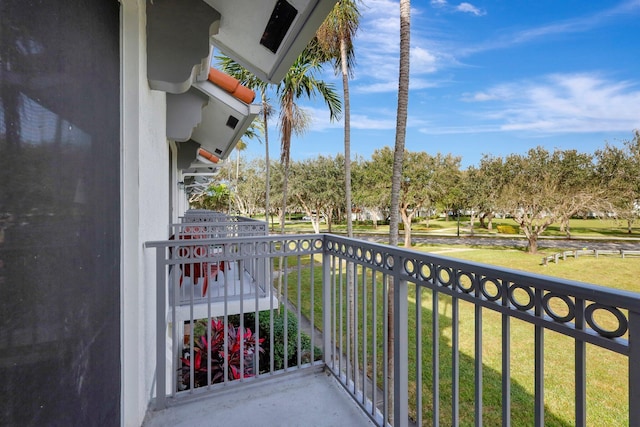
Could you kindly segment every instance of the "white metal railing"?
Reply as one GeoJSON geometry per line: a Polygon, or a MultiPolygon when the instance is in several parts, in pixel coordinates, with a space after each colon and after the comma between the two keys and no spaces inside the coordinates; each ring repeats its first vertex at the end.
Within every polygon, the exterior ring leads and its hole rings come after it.
{"type": "MultiPolygon", "coordinates": [[[[271,288],[265,285],[264,274],[265,268],[263,261],[245,262],[241,268],[238,262],[218,259],[214,262],[184,262],[177,266],[179,272],[177,292],[170,293],[170,303],[177,301],[183,305],[188,305],[193,298],[196,303],[204,303],[209,297],[218,302],[223,299],[225,290],[228,298],[238,298],[242,295],[250,296],[257,292],[261,297],[265,297],[271,288]],[[252,284],[240,293],[239,280],[242,275],[248,275],[252,284]]],[[[169,232],[172,240],[196,240],[228,238],[246,236],[268,236],[268,227],[266,222],[204,210],[190,210],[181,218],[183,222],[171,224],[169,232]]],[[[190,258],[188,251],[199,247],[191,245],[180,249],[183,255],[178,254],[179,258],[190,258]]],[[[222,252],[222,247],[214,245],[208,250],[222,252]]],[[[195,253],[192,258],[198,258],[206,253],[199,254],[195,253]]]]}
{"type": "MultiPolygon", "coordinates": [[[[198,240],[199,255],[192,242],[178,241],[148,242],[147,247],[156,249],[158,328],[156,405],[163,408],[168,401],[219,387],[210,377],[202,387],[195,387],[193,368],[186,377],[190,383],[181,390],[177,378],[180,346],[189,347],[191,361],[195,358],[193,332],[186,343],[179,336],[174,309],[167,307],[167,292],[178,265],[187,261],[249,263],[262,262],[266,286],[274,286],[282,279],[282,299],[270,296],[266,317],[270,332],[260,335],[258,294],[241,301],[241,313],[253,313],[253,345],[245,343],[253,356],[260,344],[269,343],[269,351],[256,358],[242,358],[240,372],[251,363],[250,376],[232,382],[225,376],[223,382],[228,385],[261,380],[293,371],[322,366],[330,370],[377,425],[408,425],[410,418],[418,424],[447,425],[494,423],[486,418],[487,412],[497,412],[501,424],[508,427],[514,414],[531,408],[531,424],[538,426],[557,419],[555,413],[545,410],[545,393],[552,398],[549,387],[545,387],[546,357],[559,350],[554,343],[557,336],[564,337],[563,358],[571,360],[572,375],[563,388],[572,390],[573,419],[563,423],[586,426],[588,400],[600,391],[588,389],[588,373],[596,368],[587,362],[587,349],[597,348],[621,358],[619,377],[625,379],[618,402],[626,402],[623,416],[632,427],[640,423],[640,294],[632,293],[479,264],[327,234],[198,240]],[[305,336],[301,326],[295,330],[295,346],[285,345],[286,361],[282,367],[276,366],[276,336],[274,329],[278,301],[286,301],[289,309],[282,311],[303,325],[306,319],[323,332],[308,328],[311,343],[318,341],[323,360],[315,361],[318,352],[314,346],[304,349],[305,336]],[[524,340],[530,340],[532,393],[526,394],[524,403],[514,389],[522,386],[512,379],[512,360],[518,356],[512,337],[515,329],[524,330],[524,340]],[[498,357],[500,369],[488,368],[483,360],[498,357]],[[489,390],[498,387],[497,402],[487,402],[489,390]],[[461,335],[470,336],[471,349],[461,348],[461,335]],[[490,324],[495,327],[491,336],[483,333],[490,324]],[[392,357],[393,383],[388,367],[392,357]]],[[[245,328],[245,318],[240,316],[238,327],[245,328]]],[[[220,321],[230,322],[226,309],[220,321]]],[[[288,342],[288,328],[284,328],[284,342],[288,342]]],[[[193,329],[193,314],[186,322],[193,329]]]]}

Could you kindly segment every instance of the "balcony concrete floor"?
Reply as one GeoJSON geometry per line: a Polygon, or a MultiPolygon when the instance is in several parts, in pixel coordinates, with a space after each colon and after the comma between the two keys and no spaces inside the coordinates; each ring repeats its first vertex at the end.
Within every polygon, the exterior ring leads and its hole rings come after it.
{"type": "Polygon", "coordinates": [[[147,427],[250,426],[268,427],[273,426],[314,426],[318,427],[339,426],[374,426],[374,424],[347,393],[331,374],[313,370],[280,377],[272,380],[260,382],[243,387],[234,388],[226,392],[219,392],[208,397],[204,397],[149,414],[143,426],[147,427]]]}

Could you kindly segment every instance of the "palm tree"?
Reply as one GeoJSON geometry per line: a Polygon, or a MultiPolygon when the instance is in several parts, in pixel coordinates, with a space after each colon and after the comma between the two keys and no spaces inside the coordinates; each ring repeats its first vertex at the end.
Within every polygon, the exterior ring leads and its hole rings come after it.
{"type": "Polygon", "coordinates": [[[331,120],[335,120],[341,112],[341,102],[334,90],[332,85],[316,78],[314,74],[322,69],[323,56],[315,43],[311,43],[300,55],[296,60],[277,88],[280,104],[281,162],[284,172],[282,193],[283,197],[280,223],[281,233],[284,233],[286,207],[287,209],[287,189],[290,158],[291,138],[293,133],[302,134],[308,125],[309,119],[302,108],[296,104],[296,100],[304,95],[308,98],[313,98],[317,92],[321,95],[329,110],[331,120]]]}
{"type": "Polygon", "coordinates": [[[353,47],[353,40],[359,27],[360,13],[357,6],[358,0],[339,0],[318,30],[316,37],[321,48],[333,61],[336,74],[341,73],[343,86],[344,120],[345,188],[345,210],[347,217],[347,233],[349,237],[353,237],[353,232],[351,212],[352,203],[351,196],[351,169],[350,146],[350,111],[349,78],[352,77],[355,64],[355,55],[353,47]]]}
{"type": "MultiPolygon", "coordinates": [[[[350,111],[349,78],[352,77],[355,64],[355,55],[353,47],[353,41],[359,25],[360,15],[357,5],[357,0],[339,0],[316,33],[317,40],[320,48],[333,63],[335,72],[342,75],[344,114],[344,160],[345,182],[345,211],[347,222],[347,236],[353,238],[352,211],[352,199],[350,141],[350,111]]],[[[354,271],[352,263],[347,263],[346,273],[348,302],[350,317],[350,335],[354,341],[353,345],[355,346],[355,300],[354,271]]],[[[355,373],[358,369],[357,362],[355,358],[353,368],[355,373]]]]}
{"type": "MultiPolygon", "coordinates": [[[[399,202],[401,189],[403,158],[405,147],[408,102],[410,53],[410,0],[400,0],[400,51],[398,97],[396,130],[391,193],[389,244],[396,247],[398,243],[399,219],[399,202]]],[[[388,302],[388,375],[390,395],[389,400],[394,408],[392,392],[394,381],[394,364],[393,351],[395,338],[394,333],[394,286],[393,279],[389,275],[388,302]]],[[[394,414],[393,409],[389,413],[394,414]]]]}
{"type": "Polygon", "coordinates": [[[225,56],[217,56],[216,58],[221,69],[228,74],[238,80],[244,85],[254,90],[258,90],[261,92],[262,110],[262,131],[264,136],[265,148],[265,202],[265,220],[269,223],[270,209],[270,202],[269,198],[270,190],[270,169],[269,148],[268,125],[268,119],[271,115],[273,110],[270,104],[266,93],[268,89],[269,84],[261,80],[230,58],[225,56]]]}

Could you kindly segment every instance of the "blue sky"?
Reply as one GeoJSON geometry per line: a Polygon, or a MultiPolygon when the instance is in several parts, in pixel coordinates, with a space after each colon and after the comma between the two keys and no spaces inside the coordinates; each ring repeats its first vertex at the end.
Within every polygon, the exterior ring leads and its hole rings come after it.
{"type": "MultiPolygon", "coordinates": [[[[640,128],[640,0],[606,1],[562,0],[495,0],[489,1],[413,0],[411,14],[411,65],[408,122],[406,145],[408,150],[461,156],[463,167],[477,164],[483,154],[503,156],[513,153],[523,153],[536,146],[592,152],[608,143],[618,145],[632,137],[633,129],[640,128]]],[[[362,19],[355,46],[357,66],[351,83],[352,154],[368,158],[375,149],[394,145],[397,96],[399,36],[399,1],[385,0],[365,0],[361,5],[362,19]]],[[[313,119],[311,127],[303,136],[293,137],[291,156],[297,160],[323,155],[334,155],[344,151],[342,121],[331,123],[322,102],[300,101],[313,119]]],[[[279,158],[280,140],[275,119],[270,128],[270,156],[279,158]]],[[[264,157],[264,145],[250,140],[245,157],[264,157]]],[[[341,81],[328,66],[322,78],[335,84],[336,90],[342,93],[341,81]]]]}

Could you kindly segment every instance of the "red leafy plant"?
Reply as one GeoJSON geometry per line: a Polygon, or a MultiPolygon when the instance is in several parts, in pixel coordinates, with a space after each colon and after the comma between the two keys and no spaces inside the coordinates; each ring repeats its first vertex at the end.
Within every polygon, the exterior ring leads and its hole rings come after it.
{"type": "MultiPolygon", "coordinates": [[[[225,348],[224,320],[212,318],[208,329],[206,320],[197,321],[205,330],[204,334],[194,338],[193,361],[194,387],[208,386],[209,355],[210,357],[211,383],[218,383],[226,380],[234,380],[253,376],[254,359],[257,354],[264,352],[262,345],[264,338],[259,338],[256,346],[256,338],[250,329],[237,327],[228,322],[227,333],[227,348],[225,348]],[[243,373],[241,371],[241,359],[244,359],[243,373]],[[225,376],[225,360],[228,363],[225,376]],[[211,339],[206,339],[208,334],[211,339]]],[[[191,362],[191,349],[185,349],[181,358],[182,364],[180,371],[182,389],[190,388],[191,362]]]]}

